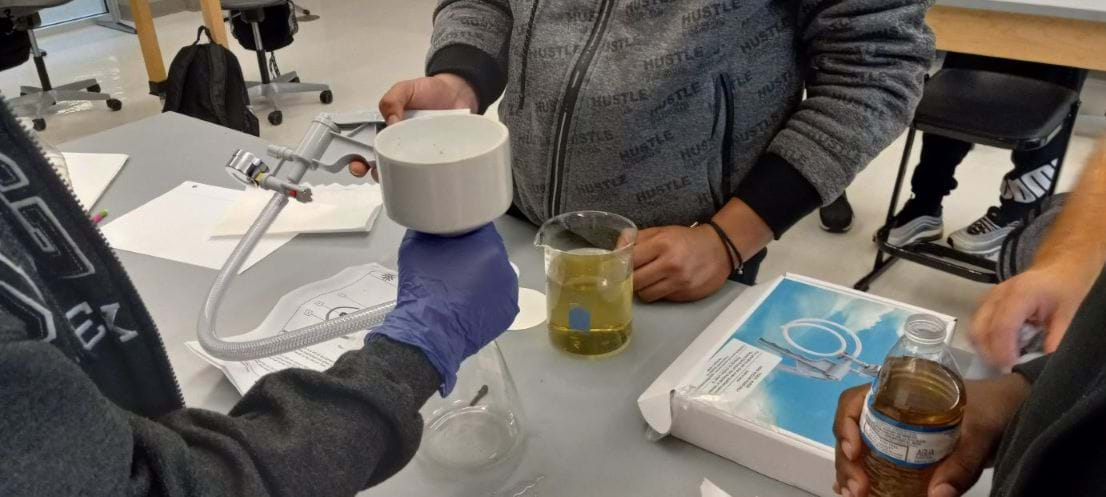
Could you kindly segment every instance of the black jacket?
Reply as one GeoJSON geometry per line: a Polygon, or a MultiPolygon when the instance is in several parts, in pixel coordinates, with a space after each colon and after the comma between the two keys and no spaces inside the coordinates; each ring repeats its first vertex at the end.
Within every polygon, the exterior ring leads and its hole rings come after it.
{"type": "Polygon", "coordinates": [[[320,497],[349,496],[392,475],[408,462],[419,444],[422,424],[417,410],[441,383],[437,373],[418,349],[376,337],[362,350],[345,354],[329,372],[288,370],[265,377],[227,415],[185,407],[156,327],[116,257],[0,98],[0,496],[260,496],[279,495],[320,497]]]}
{"type": "Polygon", "coordinates": [[[1047,496],[1068,497],[1106,495],[1106,276],[1100,276],[1078,312],[1059,349],[1054,353],[1015,369],[1032,383],[1031,393],[1015,419],[1008,428],[997,457],[992,490],[992,496],[1011,497],[1047,496]]]}

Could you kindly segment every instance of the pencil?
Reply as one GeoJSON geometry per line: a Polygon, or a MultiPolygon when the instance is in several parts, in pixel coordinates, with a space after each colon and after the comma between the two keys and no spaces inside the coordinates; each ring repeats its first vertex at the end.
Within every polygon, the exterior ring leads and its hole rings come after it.
{"type": "Polygon", "coordinates": [[[98,225],[102,220],[108,216],[109,212],[105,209],[98,212],[91,217],[91,221],[93,225],[98,225]]]}

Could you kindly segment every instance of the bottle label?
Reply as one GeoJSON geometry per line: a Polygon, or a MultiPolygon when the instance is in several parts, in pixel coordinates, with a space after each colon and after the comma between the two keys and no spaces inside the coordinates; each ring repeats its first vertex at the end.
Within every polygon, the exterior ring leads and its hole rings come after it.
{"type": "Polygon", "coordinates": [[[931,427],[906,424],[893,419],[879,412],[872,407],[873,400],[870,392],[864,404],[860,422],[861,434],[868,447],[876,454],[900,466],[915,468],[922,468],[938,462],[953,451],[959,436],[959,424],[949,426],[931,427]]]}

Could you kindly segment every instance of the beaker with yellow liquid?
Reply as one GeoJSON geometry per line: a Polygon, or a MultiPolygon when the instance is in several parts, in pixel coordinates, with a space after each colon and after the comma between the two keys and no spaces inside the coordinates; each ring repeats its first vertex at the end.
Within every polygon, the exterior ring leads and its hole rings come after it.
{"type": "Polygon", "coordinates": [[[548,324],[551,343],[558,349],[581,356],[599,357],[611,355],[620,351],[629,343],[632,332],[633,274],[632,249],[637,237],[637,228],[632,221],[615,214],[598,211],[580,211],[562,214],[547,221],[540,229],[534,243],[544,249],[547,280],[548,324]]]}

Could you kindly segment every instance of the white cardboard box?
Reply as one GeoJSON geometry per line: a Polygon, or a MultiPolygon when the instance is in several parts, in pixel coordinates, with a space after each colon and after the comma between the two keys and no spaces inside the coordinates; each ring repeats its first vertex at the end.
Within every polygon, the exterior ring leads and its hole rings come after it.
{"type": "Polygon", "coordinates": [[[638,399],[639,410],[652,429],[662,435],[672,435],[780,481],[823,497],[833,497],[831,486],[834,480],[832,418],[840,391],[869,382],[900,333],[901,324],[907,315],[919,312],[931,313],[947,321],[951,341],[955,318],[810,278],[789,274],[747,290],[728,306],[638,399]]]}

